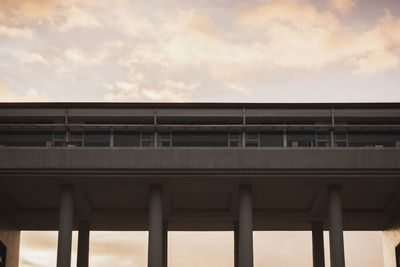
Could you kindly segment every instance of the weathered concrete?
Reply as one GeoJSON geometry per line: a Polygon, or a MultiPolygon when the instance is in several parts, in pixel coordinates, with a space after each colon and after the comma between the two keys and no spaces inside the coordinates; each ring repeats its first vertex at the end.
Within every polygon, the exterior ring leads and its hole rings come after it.
{"type": "Polygon", "coordinates": [[[239,252],[239,267],[254,267],[253,244],[253,212],[251,186],[243,185],[239,187],[239,238],[238,242],[239,252]]]}
{"type": "Polygon", "coordinates": [[[79,223],[78,236],[77,263],[77,267],[88,267],[89,265],[89,253],[90,233],[90,222],[86,221],[80,221],[79,223]]]}
{"type": "Polygon", "coordinates": [[[72,240],[73,218],[73,187],[68,185],[64,185],[61,187],[60,200],[59,223],[58,239],[57,254],[57,267],[70,267],[71,263],[71,252],[72,240]]]}
{"type": "Polygon", "coordinates": [[[341,190],[340,186],[333,185],[329,187],[329,205],[328,209],[329,217],[329,233],[330,249],[331,267],[345,267],[344,241],[343,236],[343,224],[342,207],[341,190]]]}
{"type": "Polygon", "coordinates": [[[0,170],[15,169],[21,170],[26,169],[63,169],[67,170],[82,169],[133,169],[137,170],[150,169],[177,169],[181,170],[190,169],[216,170],[223,169],[237,169],[261,170],[265,169],[274,170],[278,169],[293,170],[303,169],[324,170],[345,170],[349,169],[358,170],[365,170],[400,169],[400,149],[392,148],[373,149],[369,148],[347,148],[343,149],[337,148],[333,149],[315,148],[240,148],[236,149],[220,148],[198,148],[194,149],[186,148],[86,148],[17,148],[1,147],[0,152],[0,170]]]}
{"type": "Polygon", "coordinates": [[[150,190],[149,203],[149,228],[148,251],[148,267],[163,267],[163,231],[163,220],[162,197],[162,188],[159,186],[152,186],[150,190]]]}
{"type": "Polygon", "coordinates": [[[312,238],[313,258],[313,267],[325,267],[324,247],[323,232],[323,223],[318,221],[314,221],[316,222],[312,222],[312,238]]]}

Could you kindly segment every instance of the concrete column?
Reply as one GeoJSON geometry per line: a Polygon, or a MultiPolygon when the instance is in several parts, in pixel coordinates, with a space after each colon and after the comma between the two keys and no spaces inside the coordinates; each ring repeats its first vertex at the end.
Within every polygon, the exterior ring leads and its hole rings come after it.
{"type": "Polygon", "coordinates": [[[57,262],[57,267],[70,267],[71,263],[71,244],[72,240],[73,220],[73,187],[69,185],[62,185],[61,188],[60,200],[59,215],[59,224],[58,239],[57,262]]]}
{"type": "Polygon", "coordinates": [[[168,224],[169,223],[165,222],[163,224],[163,255],[162,259],[163,263],[162,265],[163,267],[167,267],[168,265],[168,224]]]}
{"type": "Polygon", "coordinates": [[[237,221],[235,221],[234,224],[234,267],[239,267],[239,226],[237,221]]]}
{"type": "Polygon", "coordinates": [[[149,209],[149,238],[148,243],[148,267],[162,267],[163,251],[163,227],[162,194],[162,190],[161,186],[152,186],[150,190],[149,209]]]}
{"type": "Polygon", "coordinates": [[[341,190],[340,186],[328,186],[329,202],[329,229],[330,249],[331,267],[345,267],[344,245],[343,236],[342,202],[341,197],[341,190]]]}
{"type": "Polygon", "coordinates": [[[239,189],[239,251],[239,267],[253,267],[253,241],[252,202],[252,195],[250,186],[240,186],[239,189]]]}
{"type": "Polygon", "coordinates": [[[80,221],[79,224],[78,242],[77,261],[77,267],[88,267],[89,265],[89,249],[90,229],[90,223],[86,221],[80,221]]]}
{"type": "Polygon", "coordinates": [[[324,252],[323,228],[323,226],[322,222],[312,222],[312,237],[313,257],[313,267],[325,267],[324,252]]]}

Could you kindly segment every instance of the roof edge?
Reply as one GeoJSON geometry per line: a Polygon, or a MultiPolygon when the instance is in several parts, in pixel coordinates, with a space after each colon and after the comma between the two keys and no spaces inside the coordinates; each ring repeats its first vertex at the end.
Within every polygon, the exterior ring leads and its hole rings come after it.
{"type": "Polygon", "coordinates": [[[184,102],[180,103],[176,102],[0,102],[0,109],[9,108],[65,108],[63,109],[74,108],[86,109],[95,108],[163,108],[243,108],[274,108],[278,109],[283,108],[287,109],[296,108],[302,109],[317,108],[325,109],[328,108],[348,108],[352,109],[363,108],[400,108],[400,102],[344,102],[340,103],[338,102],[326,103],[328,102],[320,103],[260,103],[238,102],[184,102]]]}

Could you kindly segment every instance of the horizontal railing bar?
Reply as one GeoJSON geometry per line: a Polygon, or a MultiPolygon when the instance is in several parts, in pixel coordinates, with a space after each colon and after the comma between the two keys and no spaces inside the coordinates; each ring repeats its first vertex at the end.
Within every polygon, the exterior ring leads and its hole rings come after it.
{"type": "Polygon", "coordinates": [[[101,128],[128,128],[151,128],[155,129],[164,128],[242,128],[280,128],[284,129],[289,128],[331,128],[329,129],[336,128],[400,128],[400,124],[370,124],[372,125],[365,124],[359,125],[337,124],[333,126],[330,124],[245,124],[247,125],[239,124],[171,124],[156,124],[158,125],[150,124],[80,124],[73,124],[69,123],[68,125],[64,124],[0,124],[0,128],[19,128],[17,127],[26,128],[32,127],[55,128],[101,128]]]}

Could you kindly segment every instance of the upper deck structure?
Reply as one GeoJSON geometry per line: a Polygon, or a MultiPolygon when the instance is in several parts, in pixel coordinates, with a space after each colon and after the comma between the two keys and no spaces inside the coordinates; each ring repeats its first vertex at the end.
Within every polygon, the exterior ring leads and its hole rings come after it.
{"type": "MultiPolygon", "coordinates": [[[[17,230],[59,230],[58,267],[70,266],[71,229],[80,229],[78,267],[87,266],[88,236],[89,230],[149,230],[149,267],[160,267],[166,265],[166,230],[206,230],[235,231],[235,266],[253,267],[252,230],[313,230],[314,266],[324,266],[322,229],[330,230],[331,267],[344,267],[343,230],[387,230],[398,222],[400,177],[400,103],[338,104],[174,103],[16,103],[0,105],[0,180],[1,212],[17,230]]],[[[388,253],[389,263],[395,261],[395,256],[388,253]]]]}

